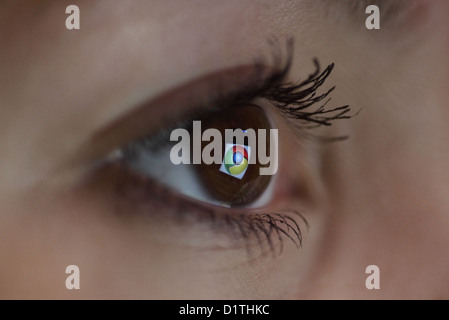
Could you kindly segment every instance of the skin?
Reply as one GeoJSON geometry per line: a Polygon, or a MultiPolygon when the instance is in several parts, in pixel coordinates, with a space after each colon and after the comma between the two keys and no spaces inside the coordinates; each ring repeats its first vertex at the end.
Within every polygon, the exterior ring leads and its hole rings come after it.
{"type": "Polygon", "coordinates": [[[0,5],[0,157],[0,298],[125,298],[309,299],[448,298],[449,220],[448,126],[449,36],[449,2],[441,0],[419,1],[381,23],[381,30],[366,30],[364,9],[352,13],[346,6],[324,1],[129,1],[112,5],[110,1],[41,1],[3,1],[0,5]],[[289,122],[272,110],[280,132],[280,173],[270,210],[288,207],[298,208],[309,222],[302,250],[285,240],[283,254],[248,260],[245,248],[217,249],[220,237],[197,223],[181,224],[170,219],[171,207],[162,203],[148,203],[147,210],[112,192],[115,177],[110,173],[97,173],[94,164],[141,134],[131,127],[118,125],[138,108],[146,110],[140,120],[149,131],[158,129],[162,117],[182,114],[186,97],[206,95],[206,89],[188,85],[197,78],[253,62],[259,52],[270,52],[266,40],[272,36],[282,39],[293,35],[296,44],[289,80],[305,79],[313,69],[312,58],[317,56],[324,67],[333,62],[336,66],[325,87],[335,85],[331,106],[351,105],[355,117],[312,132],[328,136],[349,135],[349,140],[325,144],[297,135],[289,122]],[[64,26],[66,5],[77,4],[81,11],[81,30],[69,31],[64,26]],[[65,267],[72,264],[80,266],[81,290],[65,289],[65,267]],[[366,290],[367,265],[378,265],[381,273],[381,290],[366,290]],[[115,201],[125,205],[126,214],[117,214],[113,209],[115,201]],[[176,87],[187,87],[182,98],[176,87]]]}

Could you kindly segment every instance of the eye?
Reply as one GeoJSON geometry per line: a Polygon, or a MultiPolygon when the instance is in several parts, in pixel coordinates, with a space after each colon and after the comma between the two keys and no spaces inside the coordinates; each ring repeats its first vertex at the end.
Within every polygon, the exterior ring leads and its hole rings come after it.
{"type": "Polygon", "coordinates": [[[351,118],[349,105],[332,108],[327,107],[333,87],[321,94],[319,89],[333,70],[333,63],[321,71],[318,60],[314,60],[315,71],[301,82],[289,82],[287,77],[292,57],[292,42],[288,42],[286,59],[274,59],[273,67],[268,67],[256,61],[252,66],[221,71],[190,82],[166,94],[101,132],[96,139],[116,141],[113,146],[123,146],[100,161],[89,182],[108,182],[98,187],[114,191],[113,204],[116,211],[154,217],[148,227],[156,227],[155,233],[159,234],[159,225],[167,223],[171,228],[180,227],[179,231],[198,230],[211,232],[211,236],[219,240],[221,246],[232,248],[245,244],[249,248],[257,242],[263,254],[268,247],[274,254],[278,248],[282,252],[283,239],[288,237],[299,249],[302,245],[301,225],[308,227],[307,221],[298,209],[290,207],[288,203],[297,203],[303,194],[292,193],[297,190],[306,190],[307,186],[302,184],[302,172],[308,171],[284,167],[278,173],[278,145],[277,124],[282,130],[282,146],[299,147],[294,141],[307,138],[305,131],[318,126],[330,126],[334,121],[351,118]],[[175,107],[186,103],[186,114],[173,116],[159,117],[161,123],[155,133],[140,139],[131,140],[155,130],[151,111],[164,105],[161,101],[175,107]],[[236,138],[225,134],[229,131],[246,133],[236,138]],[[117,137],[117,132],[130,132],[128,137],[117,137]],[[277,248],[274,239],[279,240],[277,248]],[[221,243],[226,238],[230,242],[221,243]]]}
{"type": "Polygon", "coordinates": [[[268,116],[264,109],[254,104],[243,104],[210,112],[197,118],[184,120],[168,134],[142,139],[123,149],[123,159],[131,169],[158,182],[175,191],[202,202],[225,207],[261,207],[270,201],[273,191],[274,175],[263,173],[269,168],[277,167],[277,134],[274,140],[272,134],[274,129],[268,116]],[[184,134],[177,137],[173,142],[173,134],[177,129],[184,134]],[[185,160],[181,163],[172,160],[173,155],[178,156],[185,160]]]}

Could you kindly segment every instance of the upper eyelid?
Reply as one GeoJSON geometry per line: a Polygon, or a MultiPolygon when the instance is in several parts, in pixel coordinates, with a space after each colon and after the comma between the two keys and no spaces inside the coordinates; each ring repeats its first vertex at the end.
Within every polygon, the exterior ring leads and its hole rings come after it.
{"type": "Polygon", "coordinates": [[[237,65],[223,70],[219,70],[193,79],[185,83],[161,93],[150,101],[143,102],[135,107],[125,115],[112,121],[92,134],[90,139],[78,151],[79,157],[78,161],[85,159],[91,161],[100,157],[128,142],[155,132],[156,127],[161,127],[168,124],[178,117],[195,109],[208,109],[216,107],[217,105],[230,104],[234,101],[250,100],[258,96],[275,82],[281,82],[287,75],[291,65],[293,55],[293,38],[287,39],[287,50],[283,52],[280,42],[273,38],[268,43],[272,51],[267,53],[261,52],[255,55],[250,63],[237,65]],[[172,110],[170,117],[167,116],[167,110],[172,110]]]}
{"type": "MultiPolygon", "coordinates": [[[[279,110],[284,117],[296,119],[302,121],[306,128],[315,127],[321,125],[330,126],[334,120],[347,119],[353,117],[347,114],[351,111],[348,105],[334,108],[325,108],[330,100],[329,95],[336,87],[332,87],[322,93],[318,91],[334,68],[334,64],[331,64],[322,71],[321,70],[318,60],[314,58],[315,70],[309,77],[302,81],[297,83],[293,83],[285,82],[285,78],[288,72],[290,66],[290,62],[286,63],[284,68],[272,73],[271,75],[263,78],[258,78],[259,83],[248,90],[239,91],[216,102],[204,110],[200,108],[197,112],[192,112],[181,120],[167,126],[163,127],[154,134],[149,134],[140,139],[134,141],[139,145],[144,145],[151,149],[155,147],[157,148],[159,144],[164,145],[164,141],[169,141],[171,131],[177,128],[184,128],[189,126],[195,120],[200,119],[203,114],[207,114],[214,111],[237,106],[241,104],[255,104],[261,107],[263,106],[253,101],[257,98],[268,100],[272,106],[279,110]],[[326,99],[328,99],[320,106],[311,110],[310,107],[315,105],[326,99]]],[[[337,140],[347,138],[345,137],[335,137],[328,140],[337,140]]],[[[293,126],[293,129],[298,129],[298,126],[293,126]]],[[[266,112],[270,112],[267,108],[266,112]]],[[[132,142],[130,146],[132,150],[132,142]]]]}
{"type": "Polygon", "coordinates": [[[328,109],[324,108],[327,102],[313,110],[305,110],[311,106],[311,102],[318,102],[322,99],[327,97],[333,88],[323,94],[315,95],[332,70],[333,64],[321,72],[317,61],[315,60],[316,71],[304,81],[297,83],[285,82],[292,63],[293,53],[293,40],[289,38],[285,57],[279,48],[278,43],[273,46],[272,59],[271,63],[267,63],[266,59],[255,59],[252,64],[232,68],[204,76],[179,87],[173,89],[149,103],[145,103],[123,118],[117,121],[95,134],[85,148],[79,153],[81,159],[86,159],[90,162],[94,159],[100,159],[114,150],[119,149],[132,142],[158,132],[162,128],[172,127],[178,121],[172,120],[182,118],[187,114],[206,112],[218,108],[228,107],[238,103],[252,102],[256,98],[265,98],[285,116],[326,125],[330,125],[332,120],[350,118],[347,114],[350,110],[349,106],[328,109]],[[167,112],[162,116],[154,117],[154,108],[162,108],[166,110],[175,110],[173,115],[167,116],[167,112]],[[313,90],[308,89],[308,85],[312,86],[313,90]],[[302,89],[307,94],[301,95],[302,89]]]}
{"type": "Polygon", "coordinates": [[[179,87],[175,88],[153,100],[138,107],[133,111],[104,128],[93,134],[90,141],[79,151],[79,161],[91,161],[103,157],[112,151],[140,138],[147,136],[163,127],[167,127],[176,123],[176,119],[182,118],[183,115],[215,109],[221,104],[228,104],[242,98],[244,90],[251,91],[264,83],[269,75],[273,74],[276,70],[270,67],[254,63],[248,65],[240,66],[210,74],[194,80],[179,87]],[[165,114],[158,117],[153,116],[155,108],[174,111],[169,115],[165,114]]]}

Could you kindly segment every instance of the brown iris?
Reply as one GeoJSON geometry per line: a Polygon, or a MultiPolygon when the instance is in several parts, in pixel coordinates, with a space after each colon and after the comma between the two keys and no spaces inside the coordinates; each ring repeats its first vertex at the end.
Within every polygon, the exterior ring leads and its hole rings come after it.
{"type": "MultiPolygon", "coordinates": [[[[241,130],[253,129],[255,133],[256,143],[250,143],[250,139],[244,138],[244,146],[250,146],[250,160],[255,161],[254,164],[249,163],[243,177],[239,178],[221,171],[220,172],[221,164],[204,164],[194,165],[197,176],[202,183],[211,198],[224,205],[233,207],[246,205],[250,204],[259,198],[266,189],[271,179],[271,175],[260,175],[259,171],[261,167],[265,167],[270,164],[260,165],[257,153],[261,143],[265,143],[265,150],[270,150],[269,130],[271,127],[269,120],[262,108],[255,105],[247,104],[234,107],[231,112],[229,109],[212,112],[206,116],[201,118],[201,128],[203,132],[209,128],[213,128],[221,132],[222,157],[225,155],[226,144],[236,144],[236,141],[226,141],[225,129],[243,129],[241,130]],[[266,139],[262,142],[258,135],[258,129],[264,129],[266,132],[266,139]]],[[[201,148],[202,150],[210,143],[207,141],[202,141],[201,148]]]]}

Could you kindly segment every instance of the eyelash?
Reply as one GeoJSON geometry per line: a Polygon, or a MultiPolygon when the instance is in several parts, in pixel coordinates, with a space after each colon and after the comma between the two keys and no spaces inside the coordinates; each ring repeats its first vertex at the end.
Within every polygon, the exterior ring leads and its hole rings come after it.
{"type": "MultiPolygon", "coordinates": [[[[206,223],[208,228],[215,234],[221,232],[230,235],[229,239],[233,241],[233,245],[226,245],[226,250],[242,246],[241,239],[247,249],[248,257],[258,257],[271,253],[273,257],[282,253],[285,239],[292,241],[297,248],[301,248],[303,241],[301,223],[309,230],[309,223],[301,213],[293,209],[287,209],[280,212],[247,213],[242,210],[238,212],[230,212],[221,208],[216,208],[211,205],[201,204],[197,201],[189,199],[181,195],[176,195],[168,188],[156,181],[141,175],[137,175],[126,166],[126,161],[122,160],[110,163],[102,169],[108,175],[115,174],[114,192],[125,202],[115,202],[115,212],[119,215],[123,212],[127,212],[129,203],[148,203],[153,207],[169,205],[173,216],[163,218],[174,219],[174,223],[179,223],[184,227],[190,223],[206,223]],[[259,255],[251,251],[253,244],[257,244],[259,255]],[[274,240],[278,241],[276,246],[274,240]],[[296,221],[299,217],[300,221],[296,221]]],[[[151,213],[154,218],[160,213],[155,209],[151,213]]]]}
{"type": "MultiPolygon", "coordinates": [[[[264,98],[284,114],[294,119],[301,121],[301,124],[307,124],[306,128],[313,128],[321,125],[330,126],[334,120],[348,119],[352,117],[349,113],[351,110],[349,105],[326,109],[327,104],[331,99],[327,97],[335,88],[335,86],[331,87],[327,92],[317,95],[317,91],[324,83],[332,71],[335,65],[333,63],[328,66],[321,72],[320,64],[317,58],[312,59],[316,70],[304,81],[292,82],[285,80],[290,70],[293,57],[293,48],[294,43],[292,38],[287,40],[287,55],[283,64],[278,44],[274,44],[273,58],[274,64],[278,66],[278,71],[273,73],[267,77],[263,85],[255,92],[253,98],[258,97],[264,98]],[[317,108],[310,110],[314,105],[327,98],[328,98],[324,103],[317,108]],[[311,123],[315,124],[312,126],[307,126],[311,123]]],[[[263,64],[259,61],[255,63],[261,70],[263,64]]]]}
{"type": "MultiPolygon", "coordinates": [[[[216,208],[211,205],[201,204],[195,200],[188,199],[181,195],[175,195],[165,186],[149,178],[141,176],[137,177],[131,172],[123,172],[129,170],[121,163],[114,162],[115,168],[118,174],[115,191],[122,196],[129,191],[128,187],[143,188],[140,192],[145,201],[149,201],[155,206],[159,205],[165,206],[169,203],[177,223],[184,224],[202,222],[206,222],[213,232],[224,232],[231,235],[231,239],[243,240],[249,251],[255,239],[259,246],[261,255],[271,252],[275,256],[282,253],[284,238],[291,240],[297,248],[301,248],[303,237],[300,225],[294,218],[299,218],[304,225],[309,229],[309,223],[301,213],[292,209],[284,210],[280,212],[247,213],[242,210],[238,213],[216,208]],[[274,236],[279,242],[279,252],[273,242],[274,236]]],[[[133,201],[137,202],[141,201],[140,197],[133,194],[133,201]]],[[[126,210],[120,207],[115,207],[118,213],[126,210]]],[[[240,242],[236,242],[235,246],[240,246],[240,242]]]]}
{"type": "MultiPolygon", "coordinates": [[[[220,97],[215,104],[215,109],[222,110],[241,103],[248,103],[253,101],[257,98],[262,98],[266,100],[288,118],[296,119],[305,128],[312,128],[323,125],[328,127],[336,120],[351,118],[349,105],[329,109],[325,108],[330,100],[329,95],[336,87],[332,87],[323,94],[316,94],[334,68],[334,64],[330,65],[321,72],[320,65],[317,59],[313,59],[315,70],[306,80],[294,83],[285,80],[290,70],[293,57],[293,39],[287,39],[286,57],[282,59],[282,53],[277,43],[273,43],[273,59],[271,64],[275,66],[267,71],[265,59],[257,59],[254,63],[254,76],[248,85],[233,93],[220,97]],[[316,108],[313,107],[324,99],[328,99],[316,108]]],[[[165,205],[169,203],[173,210],[182,219],[188,214],[197,216],[200,221],[207,217],[213,229],[225,229],[232,235],[238,234],[245,242],[249,248],[254,238],[265,253],[266,244],[274,256],[277,251],[273,241],[275,237],[279,242],[279,255],[282,251],[284,238],[290,239],[298,248],[302,247],[302,234],[301,229],[294,217],[299,218],[308,229],[309,225],[306,219],[298,212],[294,210],[285,210],[284,212],[244,213],[227,212],[223,209],[196,203],[192,200],[187,200],[180,196],[175,196],[169,189],[146,177],[138,177],[144,180],[143,186],[149,189],[148,194],[152,196],[152,201],[162,201],[165,205]]],[[[132,157],[134,148],[143,147],[153,150],[163,146],[170,134],[172,128],[179,127],[186,123],[190,123],[202,113],[195,113],[186,117],[171,127],[166,127],[150,137],[146,137],[133,142],[121,150],[122,157],[111,164],[119,166],[120,171],[125,172],[119,175],[123,178],[117,182],[117,191],[123,192],[123,186],[131,184],[123,179],[137,174],[129,171],[126,164],[128,158],[132,157]]]]}

